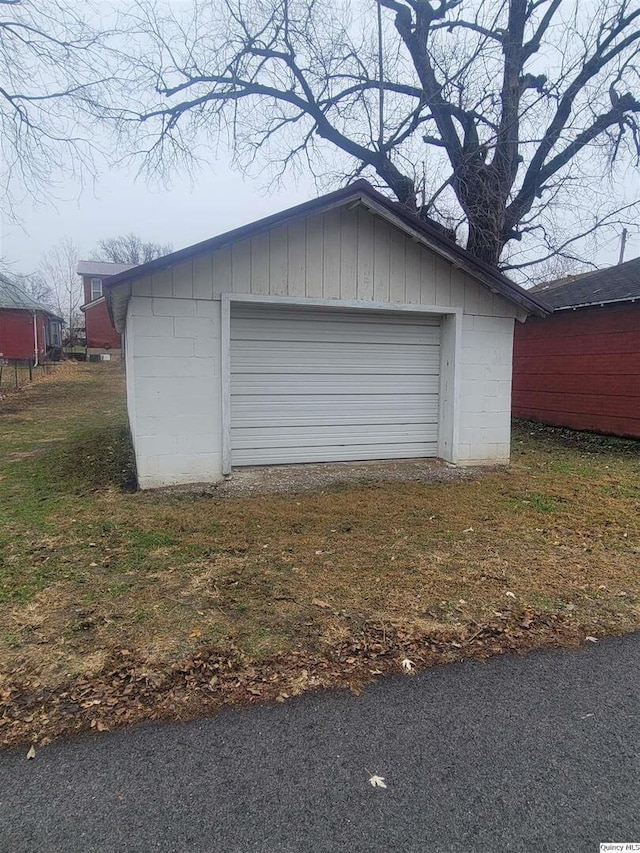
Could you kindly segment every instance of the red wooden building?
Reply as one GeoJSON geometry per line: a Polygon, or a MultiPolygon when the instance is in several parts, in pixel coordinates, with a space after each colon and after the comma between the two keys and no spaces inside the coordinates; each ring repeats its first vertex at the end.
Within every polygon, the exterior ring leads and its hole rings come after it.
{"type": "Polygon", "coordinates": [[[640,257],[615,267],[535,287],[536,294],[553,308],[553,314],[543,319],[530,318],[523,324],[516,324],[514,344],[512,408],[516,417],[582,430],[640,438],[640,257]]]}
{"type": "Polygon", "coordinates": [[[48,308],[32,299],[19,285],[5,275],[0,274],[0,359],[12,361],[29,361],[35,365],[50,359],[57,359],[61,356],[62,338],[62,319],[48,308]]]}
{"type": "Polygon", "coordinates": [[[111,276],[130,269],[132,265],[116,263],[87,261],[81,261],[78,266],[78,274],[82,277],[84,300],[81,310],[85,315],[86,351],[87,358],[103,358],[116,359],[120,357],[121,351],[121,341],[120,336],[113,327],[109,317],[106,303],[103,293],[103,283],[111,276]]]}

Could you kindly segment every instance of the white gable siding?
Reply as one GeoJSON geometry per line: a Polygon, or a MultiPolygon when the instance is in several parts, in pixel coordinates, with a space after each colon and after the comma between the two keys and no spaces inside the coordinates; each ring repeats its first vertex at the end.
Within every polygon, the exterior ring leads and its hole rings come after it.
{"type": "Polygon", "coordinates": [[[360,207],[351,210],[343,208],[298,219],[218,250],[198,256],[146,278],[133,280],[126,327],[130,417],[141,487],[220,479],[222,468],[220,295],[230,293],[299,298],[348,300],[459,309],[463,315],[455,346],[443,326],[443,367],[441,397],[457,407],[455,437],[440,443],[440,455],[458,463],[489,463],[509,460],[511,359],[514,319],[525,312],[380,218],[360,207]],[[454,389],[452,376],[455,365],[458,381],[454,389]]]}
{"type": "Polygon", "coordinates": [[[368,301],[465,307],[465,313],[516,318],[520,309],[418,243],[385,221],[361,208],[353,210],[343,208],[293,221],[211,253],[197,256],[152,276],[150,294],[145,286],[142,293],[137,280],[133,286],[133,294],[181,298],[218,299],[223,292],[317,298],[356,299],[368,301]]]}

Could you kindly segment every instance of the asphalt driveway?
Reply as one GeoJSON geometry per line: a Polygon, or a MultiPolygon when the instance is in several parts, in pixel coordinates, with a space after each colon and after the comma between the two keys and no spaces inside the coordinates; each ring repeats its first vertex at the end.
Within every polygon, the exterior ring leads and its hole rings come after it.
{"type": "Polygon", "coordinates": [[[439,853],[443,851],[591,853],[604,841],[640,841],[640,729],[639,712],[640,634],[587,645],[578,652],[551,651],[431,669],[420,676],[387,678],[357,697],[345,692],[327,692],[276,705],[229,712],[191,724],[152,725],[60,742],[39,751],[34,761],[25,760],[25,750],[0,754],[0,850],[12,853],[115,851],[220,851],[226,853],[273,851],[439,853]],[[373,772],[385,778],[388,788],[373,788],[367,780],[373,772]]]}

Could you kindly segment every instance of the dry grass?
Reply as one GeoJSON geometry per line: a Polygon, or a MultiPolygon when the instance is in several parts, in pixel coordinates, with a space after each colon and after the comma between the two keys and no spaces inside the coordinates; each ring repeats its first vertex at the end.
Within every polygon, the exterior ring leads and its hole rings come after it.
{"type": "MultiPolygon", "coordinates": [[[[193,493],[131,493],[131,462],[125,425],[122,375],[115,365],[75,365],[57,379],[29,388],[0,415],[0,690],[10,704],[36,693],[51,696],[103,677],[115,659],[131,659],[148,682],[204,652],[231,650],[243,666],[282,667],[282,660],[312,656],[318,667],[334,648],[377,630],[397,659],[404,639],[416,654],[436,638],[453,650],[499,628],[506,640],[488,649],[578,640],[583,635],[637,630],[640,624],[640,457],[638,444],[520,426],[515,435],[512,467],[460,482],[391,484],[334,488],[329,492],[219,500],[193,493]],[[528,639],[536,625],[544,626],[538,641],[528,639]],[[509,636],[508,625],[518,625],[517,637],[509,636]]],[[[6,711],[7,741],[25,735],[36,724],[6,711]]],[[[47,737],[46,713],[36,730],[47,737]]]]}

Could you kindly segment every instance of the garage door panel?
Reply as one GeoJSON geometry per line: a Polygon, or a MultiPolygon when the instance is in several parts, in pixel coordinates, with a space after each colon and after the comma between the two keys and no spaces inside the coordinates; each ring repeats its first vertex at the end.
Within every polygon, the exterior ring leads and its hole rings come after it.
{"type": "MultiPolygon", "coordinates": [[[[371,424],[364,427],[360,425],[333,425],[329,426],[309,425],[296,431],[296,443],[299,448],[308,447],[340,445],[338,446],[369,444],[401,444],[411,442],[418,426],[425,441],[437,441],[437,428],[432,424],[422,423],[420,424],[392,425],[371,424]]],[[[260,441],[268,448],[283,448],[291,446],[291,441],[285,430],[279,427],[260,427],[260,441]]],[[[256,442],[255,428],[234,428],[232,432],[232,443],[234,448],[238,450],[254,447],[256,442]]]]}
{"type": "Polygon", "coordinates": [[[346,398],[360,394],[405,394],[413,392],[418,385],[423,393],[437,393],[439,380],[437,375],[408,374],[392,375],[324,373],[306,376],[299,374],[232,374],[232,386],[235,394],[260,396],[269,395],[293,395],[297,393],[308,393],[310,383],[317,395],[332,394],[344,395],[346,398]]]}
{"type": "MultiPolygon", "coordinates": [[[[439,370],[439,345],[418,345],[409,349],[405,346],[364,343],[340,342],[332,345],[331,358],[331,373],[357,373],[394,374],[410,372],[414,374],[437,374],[439,370]]],[[[258,352],[254,342],[234,342],[231,349],[231,360],[234,375],[242,373],[323,373],[326,369],[325,363],[327,359],[326,344],[306,343],[296,347],[295,363],[292,363],[291,343],[263,341],[258,352]]]]}
{"type": "Polygon", "coordinates": [[[379,324],[318,322],[311,320],[294,321],[265,318],[264,322],[242,318],[234,324],[233,341],[315,342],[330,343],[344,343],[346,339],[352,342],[370,343],[375,342],[381,345],[420,345],[437,344],[439,336],[439,326],[423,326],[417,323],[401,325],[387,322],[379,324]]]}
{"type": "Polygon", "coordinates": [[[365,425],[374,423],[385,424],[398,422],[398,410],[402,411],[403,423],[437,423],[438,405],[435,395],[364,395],[353,396],[347,408],[342,395],[324,395],[320,401],[317,397],[306,395],[288,396],[284,395],[274,396],[267,399],[254,397],[234,396],[231,408],[232,423],[237,427],[255,427],[256,423],[268,427],[273,426],[284,427],[313,425],[352,424],[365,425]]]}
{"type": "Polygon", "coordinates": [[[240,329],[243,320],[263,322],[267,319],[271,322],[287,322],[322,323],[334,325],[345,324],[354,327],[361,325],[369,327],[376,326],[392,326],[396,328],[402,326],[439,327],[442,319],[437,315],[426,315],[409,312],[392,312],[342,309],[311,307],[270,305],[245,303],[235,303],[232,308],[236,327],[240,329]]]}
{"type": "Polygon", "coordinates": [[[235,466],[251,465],[290,464],[309,462],[353,461],[432,457],[436,455],[433,442],[417,442],[392,445],[376,444],[372,445],[362,444],[355,446],[330,446],[310,448],[293,446],[286,448],[255,448],[248,450],[234,450],[232,461],[235,466]]]}
{"type": "Polygon", "coordinates": [[[396,458],[435,456],[437,451],[440,318],[417,315],[307,309],[252,305],[231,306],[231,465],[290,463],[294,462],[396,458]]]}
{"type": "MultiPolygon", "coordinates": [[[[297,330],[293,332],[285,328],[281,329],[266,330],[259,327],[252,333],[249,329],[242,335],[234,339],[240,341],[269,341],[273,340],[289,343],[301,342],[340,343],[344,342],[344,333],[340,328],[321,330],[311,333],[307,333],[297,330]]],[[[379,343],[383,346],[392,344],[405,345],[428,345],[434,343],[433,335],[427,334],[422,329],[411,327],[405,330],[385,330],[379,343]]],[[[362,327],[349,331],[352,342],[371,342],[371,333],[362,327]]]]}

